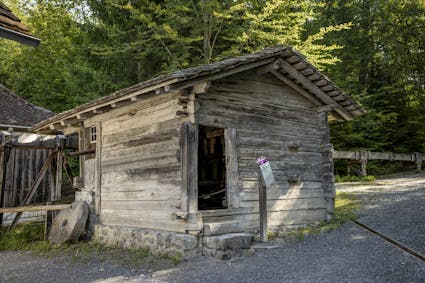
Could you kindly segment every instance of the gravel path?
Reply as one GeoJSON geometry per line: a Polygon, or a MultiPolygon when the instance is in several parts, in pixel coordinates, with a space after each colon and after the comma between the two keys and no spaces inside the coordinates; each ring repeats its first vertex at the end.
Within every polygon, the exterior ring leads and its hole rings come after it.
{"type": "MultiPolygon", "coordinates": [[[[277,248],[257,251],[253,256],[231,262],[220,261],[204,257],[197,258],[174,267],[169,263],[160,262],[149,267],[145,265],[130,266],[124,262],[105,260],[109,257],[92,257],[87,260],[77,261],[67,256],[44,257],[27,252],[0,252],[0,282],[176,282],[387,282],[425,282],[425,263],[384,241],[352,223],[346,223],[335,231],[309,236],[303,240],[276,241],[277,248]]],[[[361,198],[364,207],[359,216],[360,221],[425,255],[425,174],[416,174],[405,177],[395,177],[391,179],[380,180],[375,184],[364,186],[356,186],[338,185],[338,190],[353,192],[361,198]]]]}

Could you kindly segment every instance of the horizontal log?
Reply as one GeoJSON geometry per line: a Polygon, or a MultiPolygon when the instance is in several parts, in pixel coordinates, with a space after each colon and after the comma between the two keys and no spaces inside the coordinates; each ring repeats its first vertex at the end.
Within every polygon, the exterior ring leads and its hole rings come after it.
{"type": "Polygon", "coordinates": [[[97,151],[94,149],[90,150],[88,150],[73,152],[68,153],[68,156],[73,157],[86,155],[93,154],[97,151]]]}
{"type": "Polygon", "coordinates": [[[416,162],[416,156],[414,153],[410,154],[399,153],[387,152],[381,152],[361,151],[332,151],[332,158],[335,159],[361,160],[362,158],[368,160],[382,160],[397,161],[416,162]]]}
{"type": "Polygon", "coordinates": [[[66,209],[71,207],[71,204],[59,204],[57,205],[48,205],[28,206],[13,207],[7,208],[0,208],[0,213],[15,213],[22,212],[41,211],[46,211],[59,210],[66,209]]]}
{"type": "Polygon", "coordinates": [[[138,227],[140,228],[160,230],[171,231],[185,233],[186,229],[186,222],[179,220],[157,219],[148,219],[142,218],[137,215],[119,215],[115,213],[112,214],[108,213],[101,213],[99,219],[100,224],[122,226],[138,227]]]}
{"type": "MultiPolygon", "coordinates": [[[[310,224],[317,223],[326,219],[326,209],[321,208],[319,209],[299,210],[277,211],[272,211],[268,213],[268,223],[269,227],[282,227],[291,225],[295,225],[310,224]]],[[[221,222],[224,226],[229,223],[237,223],[235,222],[243,223],[244,228],[247,229],[254,228],[254,229],[259,227],[259,217],[258,208],[250,208],[253,213],[249,213],[237,215],[223,216],[203,217],[203,221],[207,224],[217,223],[221,222]]],[[[213,234],[213,231],[209,231],[213,234]]]]}

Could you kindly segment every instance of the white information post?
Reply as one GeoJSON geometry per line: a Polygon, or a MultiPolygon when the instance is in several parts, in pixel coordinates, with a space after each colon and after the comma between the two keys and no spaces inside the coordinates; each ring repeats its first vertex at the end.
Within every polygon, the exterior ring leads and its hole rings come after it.
{"type": "Polygon", "coordinates": [[[268,240],[267,236],[268,232],[267,217],[267,190],[275,181],[272,169],[270,163],[267,158],[263,157],[256,160],[259,167],[259,201],[260,223],[260,242],[267,242],[268,240]]]}

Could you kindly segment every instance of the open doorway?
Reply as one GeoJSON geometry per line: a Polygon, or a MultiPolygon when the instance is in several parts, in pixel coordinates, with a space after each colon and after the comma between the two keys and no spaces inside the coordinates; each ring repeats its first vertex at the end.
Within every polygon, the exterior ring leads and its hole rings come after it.
{"type": "Polygon", "coordinates": [[[224,138],[224,129],[222,128],[204,126],[200,125],[199,130],[198,159],[198,210],[224,209],[227,208],[226,173],[225,145],[224,138]]]}

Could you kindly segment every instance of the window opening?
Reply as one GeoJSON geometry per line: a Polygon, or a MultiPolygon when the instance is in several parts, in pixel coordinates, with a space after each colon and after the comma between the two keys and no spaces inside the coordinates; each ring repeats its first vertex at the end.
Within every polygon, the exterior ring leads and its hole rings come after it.
{"type": "Polygon", "coordinates": [[[97,134],[96,127],[94,126],[92,127],[90,127],[90,143],[96,143],[97,138],[97,134]]]}
{"type": "Polygon", "coordinates": [[[224,128],[219,128],[199,125],[199,132],[198,157],[198,210],[224,209],[227,208],[226,173],[225,148],[224,135],[224,128]]]}

